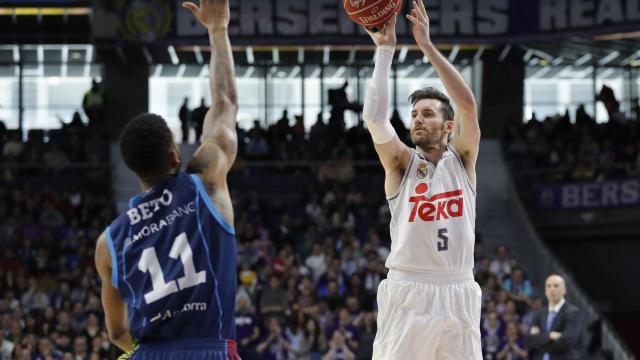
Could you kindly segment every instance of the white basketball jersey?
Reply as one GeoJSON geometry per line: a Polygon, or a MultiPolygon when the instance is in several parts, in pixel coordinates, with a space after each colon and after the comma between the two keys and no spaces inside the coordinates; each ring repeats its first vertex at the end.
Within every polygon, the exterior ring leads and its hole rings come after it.
{"type": "Polygon", "coordinates": [[[462,162],[453,145],[449,146],[436,166],[415,150],[402,180],[398,193],[388,199],[392,217],[390,225],[391,243],[391,251],[385,265],[391,269],[422,272],[431,271],[472,270],[474,256],[476,195],[462,162]]]}

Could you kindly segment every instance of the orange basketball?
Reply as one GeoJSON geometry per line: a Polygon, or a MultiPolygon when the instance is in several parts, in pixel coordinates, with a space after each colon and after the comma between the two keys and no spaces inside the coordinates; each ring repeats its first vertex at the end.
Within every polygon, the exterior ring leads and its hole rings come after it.
{"type": "Polygon", "coordinates": [[[393,15],[399,12],[402,2],[402,0],[344,0],[343,5],[348,15],[354,22],[367,28],[373,28],[388,21],[393,15]]]}

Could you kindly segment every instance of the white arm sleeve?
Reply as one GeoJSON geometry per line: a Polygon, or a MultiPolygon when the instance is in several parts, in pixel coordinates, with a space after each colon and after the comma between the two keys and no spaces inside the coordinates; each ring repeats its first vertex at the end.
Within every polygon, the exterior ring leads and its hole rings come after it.
{"type": "Polygon", "coordinates": [[[395,47],[391,46],[381,46],[377,48],[377,58],[374,69],[372,78],[369,82],[366,92],[363,109],[363,116],[373,140],[376,144],[383,144],[392,140],[396,134],[389,120],[389,96],[388,81],[395,51],[395,47]]]}

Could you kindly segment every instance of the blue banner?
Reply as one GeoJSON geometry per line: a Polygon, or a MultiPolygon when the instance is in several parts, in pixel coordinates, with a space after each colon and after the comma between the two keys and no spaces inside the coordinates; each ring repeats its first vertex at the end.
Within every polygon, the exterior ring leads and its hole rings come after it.
{"type": "MultiPolygon", "coordinates": [[[[561,0],[426,0],[425,4],[430,18],[431,32],[435,39],[472,43],[484,42],[516,41],[520,39],[546,39],[570,35],[582,35],[640,30],[640,0],[583,0],[577,1],[561,0]]],[[[235,44],[330,44],[344,44],[371,43],[364,32],[347,16],[343,6],[343,0],[230,0],[231,20],[229,31],[235,44]]],[[[94,20],[115,19],[115,23],[111,24],[113,31],[98,26],[94,29],[98,38],[115,35],[124,41],[153,43],[159,41],[174,42],[206,42],[206,31],[193,18],[190,12],[181,7],[182,0],[108,0],[94,2],[94,20]]],[[[397,32],[401,43],[412,43],[411,25],[404,16],[398,16],[397,32]]],[[[411,7],[411,1],[405,0],[400,14],[407,14],[411,7]]]]}
{"type": "Polygon", "coordinates": [[[557,185],[539,185],[535,186],[536,205],[539,210],[590,210],[608,208],[631,207],[640,207],[640,180],[636,179],[627,179],[629,180],[610,181],[599,183],[577,183],[557,185]]]}

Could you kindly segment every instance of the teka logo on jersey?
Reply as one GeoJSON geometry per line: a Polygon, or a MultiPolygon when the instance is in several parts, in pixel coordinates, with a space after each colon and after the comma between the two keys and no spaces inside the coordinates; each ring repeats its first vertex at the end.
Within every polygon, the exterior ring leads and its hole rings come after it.
{"type": "Polygon", "coordinates": [[[421,219],[426,222],[436,221],[450,218],[461,217],[463,213],[463,203],[462,190],[457,190],[440,193],[429,197],[425,195],[428,190],[428,185],[425,183],[421,183],[416,186],[415,190],[416,196],[409,197],[409,202],[414,204],[409,218],[409,222],[415,222],[416,215],[421,219]]]}

